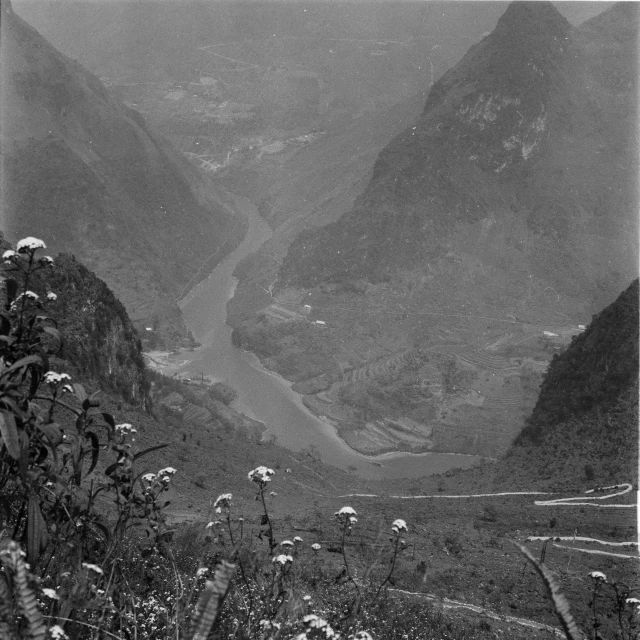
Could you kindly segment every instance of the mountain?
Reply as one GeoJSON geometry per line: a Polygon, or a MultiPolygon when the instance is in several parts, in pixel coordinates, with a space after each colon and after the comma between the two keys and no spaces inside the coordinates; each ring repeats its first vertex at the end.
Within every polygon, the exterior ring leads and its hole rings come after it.
{"type": "Polygon", "coordinates": [[[77,63],[62,55],[13,12],[9,1],[2,2],[2,77],[3,115],[1,135],[2,169],[2,227],[10,241],[32,234],[45,238],[52,251],[73,254],[108,283],[140,329],[149,325],[157,338],[173,343],[186,339],[187,332],[175,301],[205,275],[238,243],[244,232],[244,221],[234,212],[232,200],[174,150],[162,137],[152,131],[140,114],[112,99],[98,79],[77,63]]]}
{"type": "MultiPolygon", "coordinates": [[[[628,135],[636,114],[636,80],[631,57],[636,46],[637,6],[624,2],[575,31],[550,3],[514,2],[505,12],[494,31],[469,51],[462,61],[432,87],[421,118],[386,147],[376,162],[373,178],[352,211],[335,224],[302,236],[290,249],[281,276],[284,281],[308,286],[337,279],[365,277],[373,282],[418,268],[427,272],[450,254],[460,254],[465,271],[478,271],[476,261],[499,274],[510,272],[537,298],[550,285],[564,298],[597,306],[603,287],[609,296],[619,285],[634,266],[634,235],[637,162],[637,143],[628,135]]],[[[468,282],[458,287],[461,299],[470,294],[468,282]]]]}
{"type": "Polygon", "coordinates": [[[498,484],[505,485],[519,477],[536,478],[537,485],[549,484],[574,486],[596,480],[602,484],[637,481],[638,463],[638,393],[639,291],[637,278],[615,301],[595,317],[585,332],[573,340],[567,350],[553,359],[545,376],[538,400],[526,426],[516,439],[507,456],[498,465],[498,484]]]}
{"type": "Polygon", "coordinates": [[[309,407],[342,427],[341,435],[353,446],[368,452],[401,448],[441,450],[496,456],[505,452],[534,406],[541,376],[551,355],[582,330],[587,318],[610,302],[637,272],[638,145],[636,136],[638,6],[622,2],[575,28],[549,2],[510,3],[494,29],[431,87],[422,114],[379,153],[370,181],[351,209],[332,225],[304,230],[290,246],[272,287],[273,303],[252,319],[237,323],[236,343],[255,350],[269,366],[296,382],[309,407]],[[299,313],[296,321],[279,311],[282,305],[299,313]]]}

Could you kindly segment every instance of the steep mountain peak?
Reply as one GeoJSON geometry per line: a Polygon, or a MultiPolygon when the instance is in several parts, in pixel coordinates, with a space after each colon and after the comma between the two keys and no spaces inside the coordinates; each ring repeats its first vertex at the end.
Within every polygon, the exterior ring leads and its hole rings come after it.
{"type": "Polygon", "coordinates": [[[571,28],[570,24],[553,5],[551,2],[541,1],[523,1],[517,0],[510,3],[504,14],[499,19],[493,34],[500,35],[521,35],[533,33],[543,33],[550,38],[563,38],[567,36],[571,28]]]}

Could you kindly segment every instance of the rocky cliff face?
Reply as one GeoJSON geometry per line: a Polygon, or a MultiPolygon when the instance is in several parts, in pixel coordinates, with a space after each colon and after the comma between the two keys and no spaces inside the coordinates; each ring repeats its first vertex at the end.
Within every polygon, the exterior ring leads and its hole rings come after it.
{"type": "Polygon", "coordinates": [[[149,128],[140,114],[111,99],[98,79],[78,64],[59,53],[32,28],[12,12],[10,2],[2,2],[2,75],[3,117],[1,135],[3,174],[2,197],[3,206],[2,227],[11,241],[30,234],[42,237],[53,250],[74,254],[108,283],[139,326],[153,326],[160,336],[173,343],[187,336],[176,303],[181,294],[203,277],[235,246],[243,234],[243,225],[234,212],[230,200],[149,128]]]}

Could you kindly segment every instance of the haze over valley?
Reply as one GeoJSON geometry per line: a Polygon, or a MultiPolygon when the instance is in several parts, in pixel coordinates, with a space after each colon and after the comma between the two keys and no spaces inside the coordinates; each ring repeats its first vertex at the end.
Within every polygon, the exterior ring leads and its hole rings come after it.
{"type": "Polygon", "coordinates": [[[639,4],[632,2],[444,2],[1,0],[0,243],[3,254],[0,305],[0,594],[18,584],[22,544],[34,577],[0,619],[15,637],[38,622],[52,638],[54,621],[73,639],[94,627],[118,638],[179,638],[234,637],[309,640],[329,623],[347,640],[445,638],[633,637],[640,628],[637,528],[638,418],[639,4]],[[47,619],[22,615],[31,589],[42,601],[50,584],[60,590],[47,619]],[[577,624],[564,617],[560,591],[569,599],[577,624]],[[535,555],[528,570],[513,540],[535,555]],[[114,579],[108,585],[90,573],[94,565],[114,579]]]}

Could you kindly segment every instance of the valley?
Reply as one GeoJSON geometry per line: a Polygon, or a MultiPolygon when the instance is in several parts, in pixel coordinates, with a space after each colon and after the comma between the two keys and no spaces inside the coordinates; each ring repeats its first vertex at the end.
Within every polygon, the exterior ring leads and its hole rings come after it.
{"type": "Polygon", "coordinates": [[[2,0],[2,88],[8,91],[1,127],[0,407],[0,636],[82,640],[94,638],[293,640],[543,640],[548,638],[631,640],[640,634],[638,520],[638,136],[638,6],[632,3],[548,2],[115,2],[2,0]]]}

